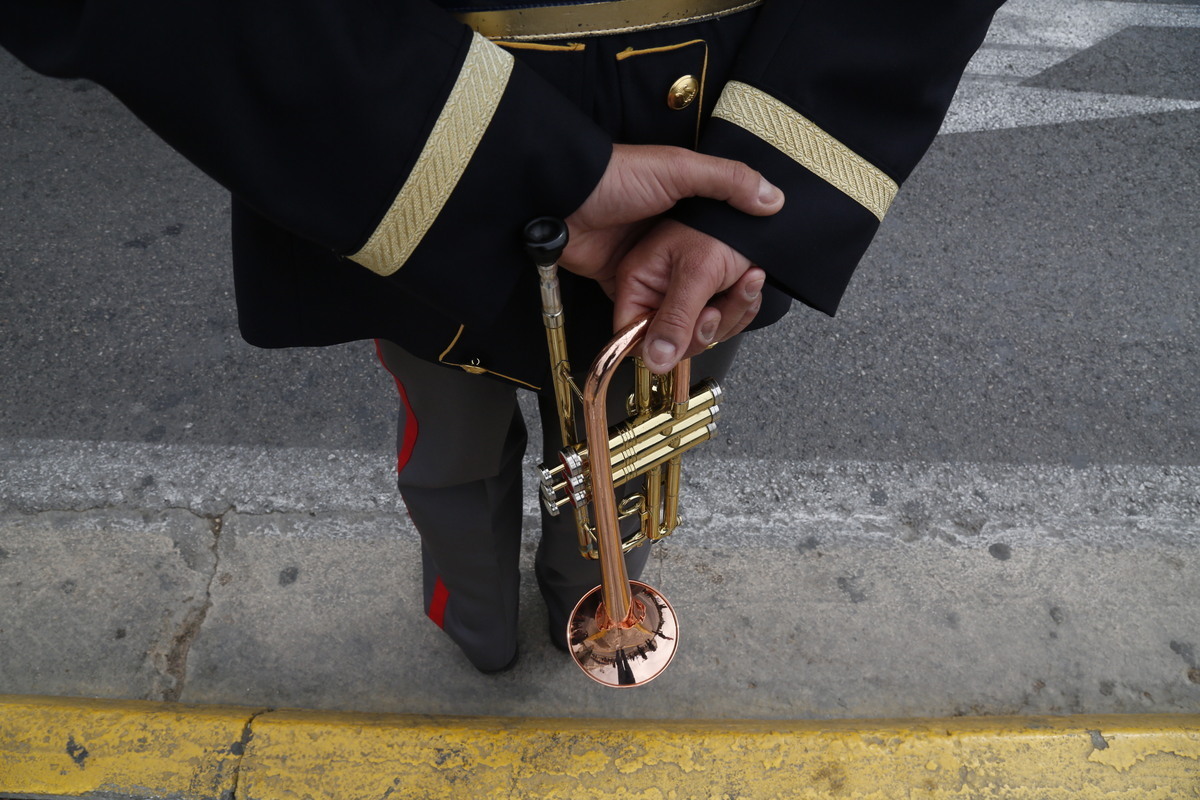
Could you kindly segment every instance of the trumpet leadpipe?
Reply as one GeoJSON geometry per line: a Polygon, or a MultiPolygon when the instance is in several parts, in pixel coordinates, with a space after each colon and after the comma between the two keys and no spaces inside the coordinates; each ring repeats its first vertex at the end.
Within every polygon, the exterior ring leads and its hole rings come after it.
{"type": "MultiPolygon", "coordinates": [[[[529,222],[524,231],[526,252],[537,266],[542,306],[542,316],[547,344],[561,440],[566,443],[574,440],[577,428],[572,395],[573,386],[564,325],[564,315],[556,264],[568,242],[568,229],[560,219],[540,218],[529,222]]],[[[592,554],[593,548],[586,532],[591,523],[587,508],[578,504],[573,510],[581,554],[592,554]]]]}

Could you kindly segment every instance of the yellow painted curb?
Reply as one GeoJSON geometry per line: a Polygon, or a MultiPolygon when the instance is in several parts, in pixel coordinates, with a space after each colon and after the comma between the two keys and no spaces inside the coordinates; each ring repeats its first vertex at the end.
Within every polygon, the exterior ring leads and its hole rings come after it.
{"type": "Polygon", "coordinates": [[[433,717],[260,710],[112,701],[0,696],[0,797],[158,797],[230,800],[401,798],[681,798],[851,798],[856,800],[905,798],[1138,799],[1200,797],[1200,715],[1150,715],[878,721],[648,721],[433,717]]]}
{"type": "Polygon", "coordinates": [[[232,798],[253,710],[130,701],[84,700],[75,698],[0,696],[0,797],[86,797],[99,794],[141,797],[232,798]]]}

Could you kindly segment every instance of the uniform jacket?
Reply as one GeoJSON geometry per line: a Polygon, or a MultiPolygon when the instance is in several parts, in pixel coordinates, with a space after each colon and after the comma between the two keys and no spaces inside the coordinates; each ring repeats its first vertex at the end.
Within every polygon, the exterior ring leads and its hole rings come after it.
{"type": "MultiPolygon", "coordinates": [[[[653,30],[536,41],[488,41],[456,18],[500,3],[415,0],[252,0],[220,3],[209,0],[8,0],[0,6],[0,44],[44,75],[91,79],[109,89],[159,135],[232,193],[234,272],[241,331],[249,343],[270,347],[329,344],[367,338],[389,338],[422,357],[530,385],[540,385],[547,370],[533,269],[521,252],[519,233],[526,221],[540,215],[568,216],[587,197],[607,166],[612,141],[679,144],[751,164],[786,193],[786,205],[775,217],[750,217],[712,200],[687,199],[674,210],[675,217],[728,243],[768,271],[770,289],[758,324],[779,318],[791,297],[831,315],[896,192],[935,136],[966,63],[981,42],[998,1],[930,0],[924,2],[772,0],[712,21],[653,30]],[[683,73],[701,77],[699,98],[681,113],[665,106],[666,89],[683,73]]],[[[592,282],[567,279],[565,288],[588,346],[608,333],[610,308],[592,282]]],[[[601,5],[630,6],[645,0],[613,0],[601,5]]]]}

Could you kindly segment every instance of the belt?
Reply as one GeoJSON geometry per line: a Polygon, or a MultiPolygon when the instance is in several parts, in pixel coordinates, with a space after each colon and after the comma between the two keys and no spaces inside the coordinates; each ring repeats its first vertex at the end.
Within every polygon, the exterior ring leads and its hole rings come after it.
{"type": "Polygon", "coordinates": [[[764,0],[606,0],[604,1],[456,13],[456,17],[487,38],[513,40],[558,39],[634,32],[714,19],[758,6],[764,0]]]}

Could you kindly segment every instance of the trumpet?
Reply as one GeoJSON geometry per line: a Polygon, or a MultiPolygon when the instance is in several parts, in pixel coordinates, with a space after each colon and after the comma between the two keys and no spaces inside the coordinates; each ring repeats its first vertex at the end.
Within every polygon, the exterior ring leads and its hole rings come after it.
{"type": "Polygon", "coordinates": [[[659,591],[628,576],[623,554],[633,547],[662,540],[680,526],[679,497],[682,453],[713,437],[720,414],[720,387],[710,379],[691,387],[690,360],[684,359],[667,375],[656,376],[636,357],[634,387],[627,404],[628,419],[609,428],[606,405],[608,387],[618,366],[642,343],[651,315],[645,315],[618,333],[601,351],[589,369],[581,391],[574,378],[568,358],[557,264],[567,243],[567,228],[561,220],[542,216],[525,227],[525,249],[539,270],[543,321],[546,332],[562,447],[557,466],[539,465],[541,503],[550,515],[573,514],[582,556],[600,561],[601,584],[580,598],[569,620],[567,637],[573,659],[590,678],[606,686],[621,687],[643,685],[668,667],[677,650],[678,622],[675,611],[659,591]],[[629,492],[618,506],[614,489],[643,478],[641,491],[629,492]],[[636,517],[638,530],[622,542],[620,521],[636,517]],[[579,438],[576,401],[580,403],[585,437],[579,438]]]}

